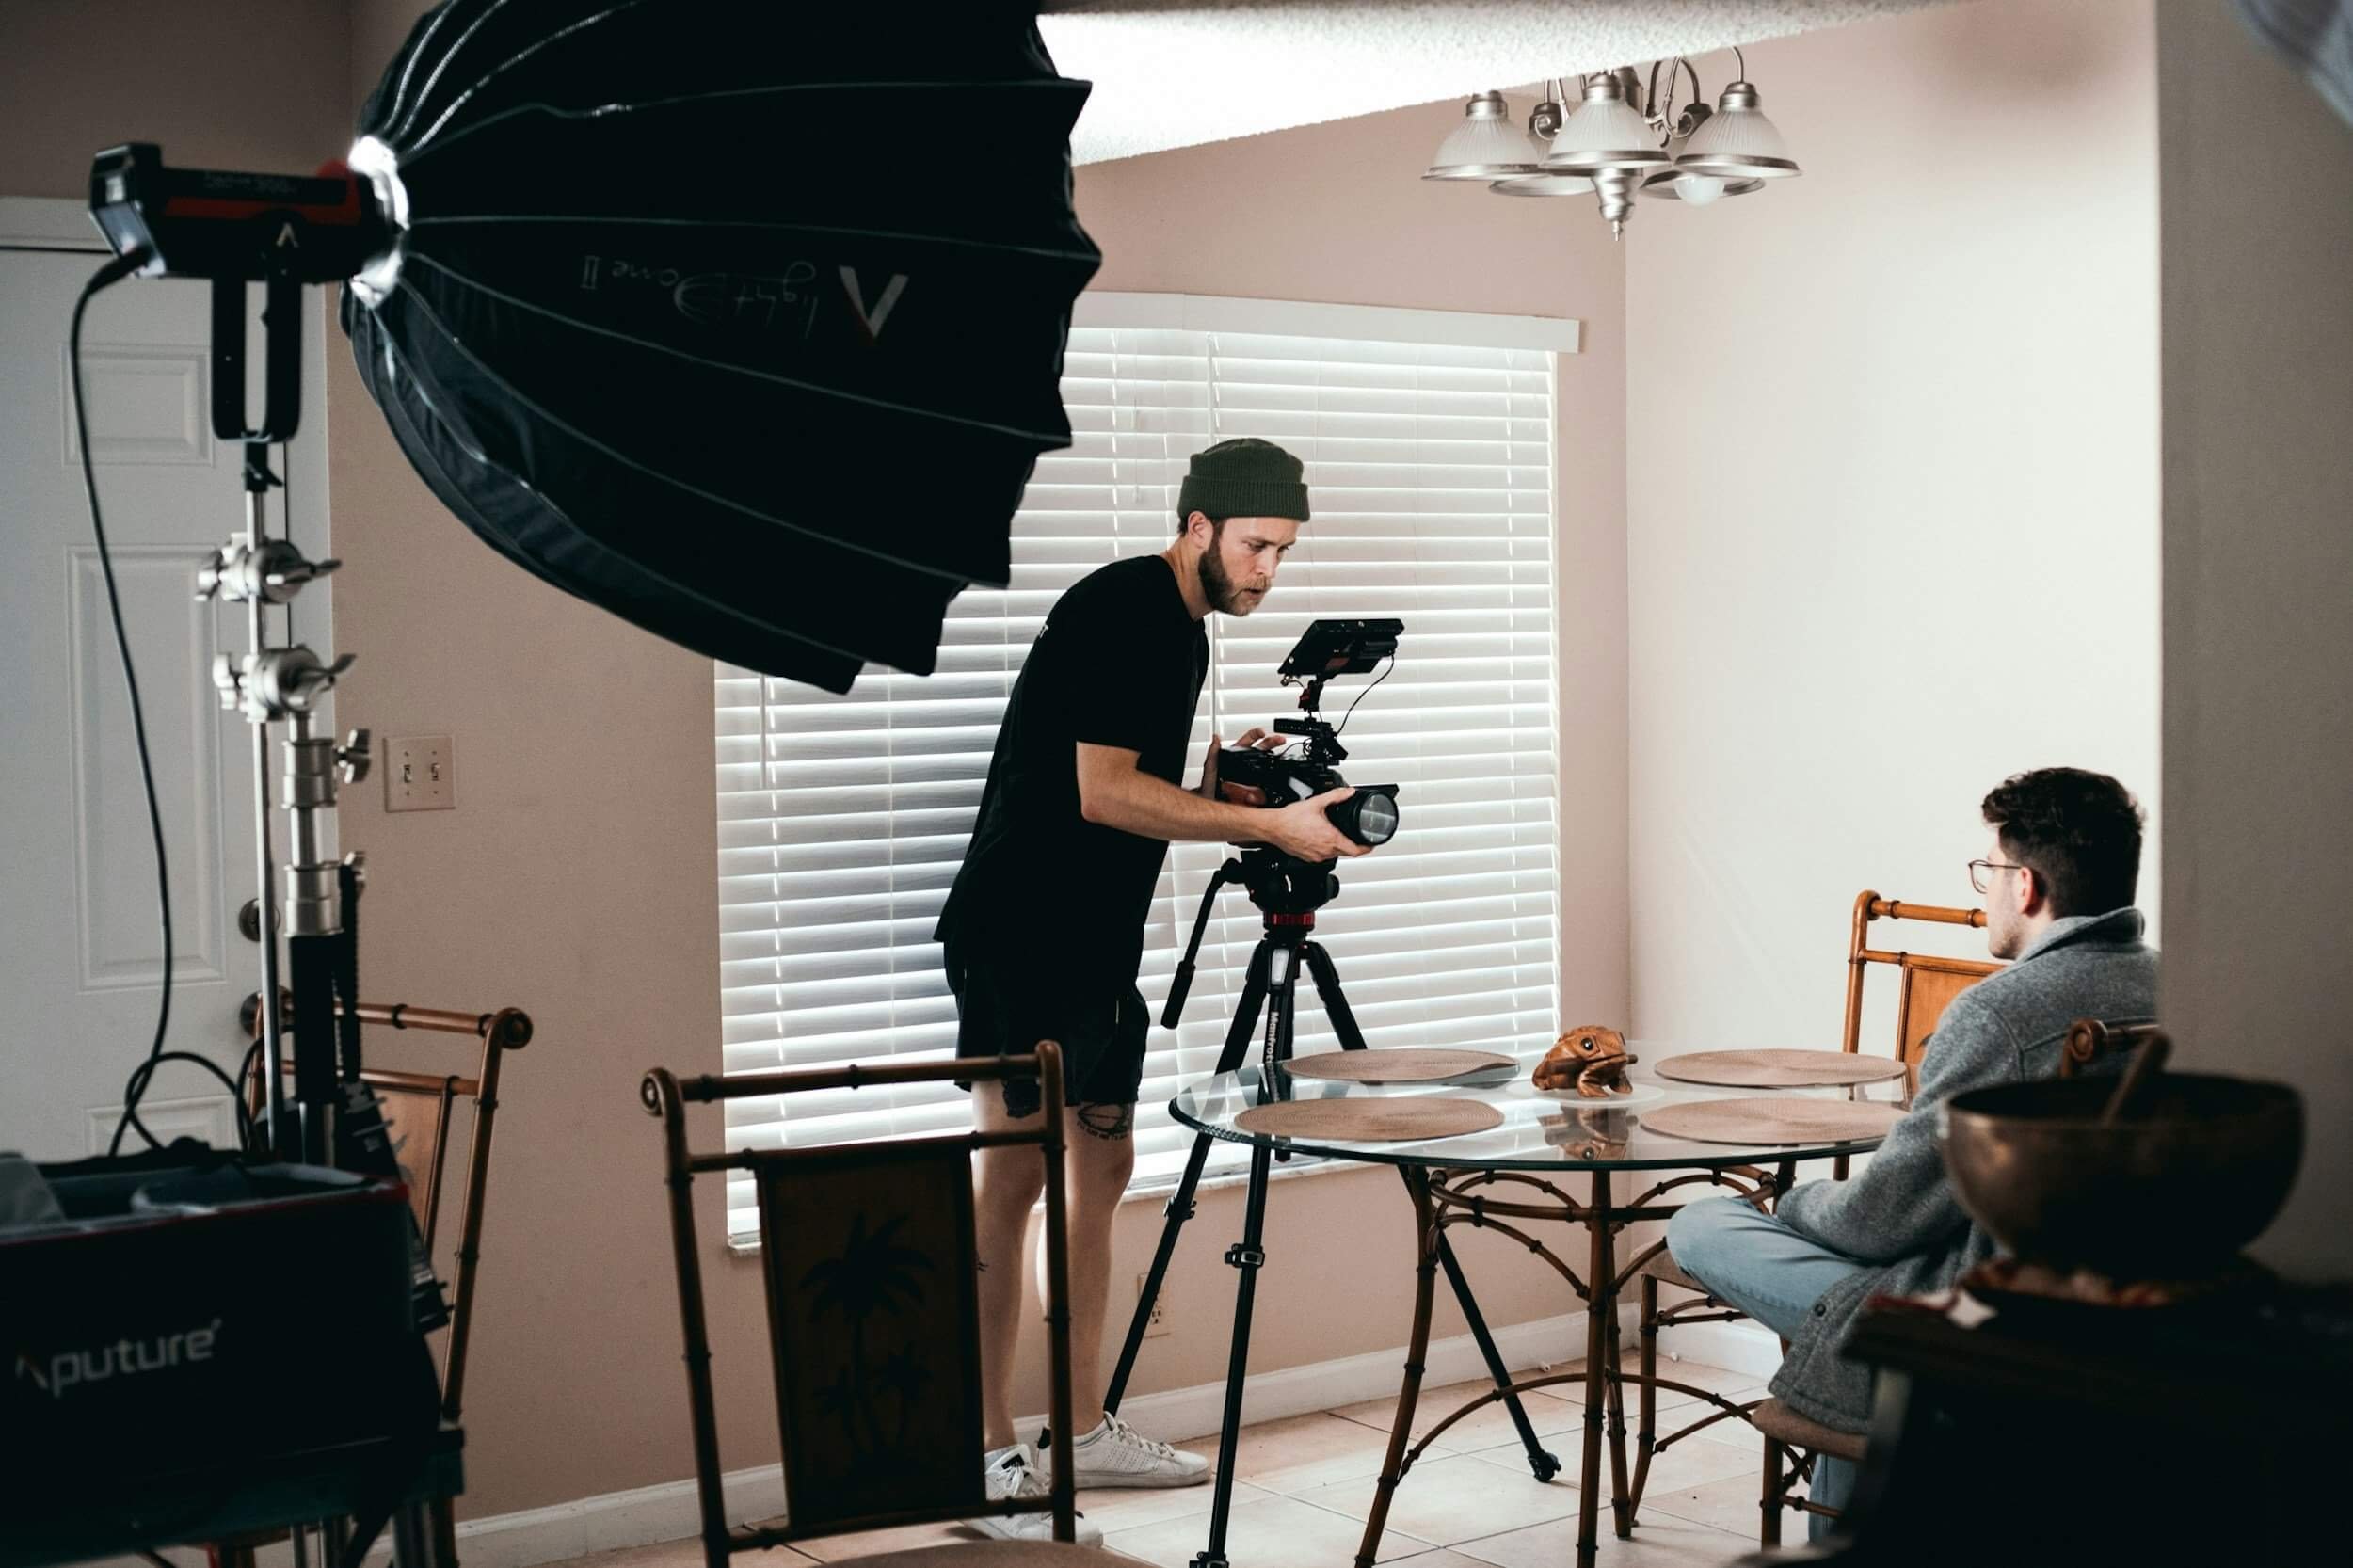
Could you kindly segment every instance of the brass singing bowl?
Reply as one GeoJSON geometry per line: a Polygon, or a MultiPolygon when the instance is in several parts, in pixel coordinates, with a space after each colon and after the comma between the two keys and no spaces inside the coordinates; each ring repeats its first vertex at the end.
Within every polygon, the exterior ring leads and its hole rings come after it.
{"type": "Polygon", "coordinates": [[[1939,1140],[1960,1203],[2002,1247],[2022,1260],[2067,1272],[2084,1268],[2116,1280],[2192,1279],[2225,1266],[2265,1230],[2285,1201],[2301,1156],[2304,1122],[2299,1096],[2285,1085],[2219,1076],[2163,1073],[2150,1080],[2120,1123],[2103,1127],[2099,1118],[2118,1082],[2113,1077],[2089,1077],[1998,1086],[1958,1094],[1940,1107],[1939,1140]]]}

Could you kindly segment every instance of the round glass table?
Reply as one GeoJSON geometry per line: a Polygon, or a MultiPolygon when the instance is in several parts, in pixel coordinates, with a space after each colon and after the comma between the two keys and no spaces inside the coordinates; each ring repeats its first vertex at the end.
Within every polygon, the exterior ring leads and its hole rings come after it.
{"type": "MultiPolygon", "coordinates": [[[[1767,1205],[1790,1185],[1798,1160],[1850,1158],[1877,1147],[1879,1136],[1798,1144],[1701,1142],[1648,1129],[1643,1115],[1668,1105],[1768,1095],[1900,1102],[1905,1079],[1849,1087],[1773,1090],[1704,1086],[1661,1080],[1638,1065],[1626,1104],[1584,1098],[1573,1091],[1536,1091],[1529,1080],[1542,1051],[1481,1048],[1515,1056],[1512,1066],[1437,1083],[1375,1085],[1294,1076],[1282,1067],[1249,1066],[1189,1083],[1169,1105],[1176,1120],[1209,1138],[1250,1145],[1255,1167],[1275,1158],[1310,1156],[1398,1167],[1417,1216],[1415,1311],[1390,1442],[1356,1563],[1372,1565],[1395,1489],[1430,1444],[1456,1422],[1498,1400],[1510,1409],[1539,1481],[1559,1468],[1518,1407],[1522,1392],[1575,1382],[1584,1388],[1577,1564],[1592,1568],[1596,1550],[1605,1433],[1614,1531],[1629,1539],[1652,1452],[1705,1425],[1745,1413],[1715,1392],[1658,1377],[1648,1342],[1640,1372],[1623,1368],[1616,1315],[1623,1289],[1639,1280],[1653,1302],[1664,1240],[1631,1250],[1620,1234],[1635,1224],[1668,1219],[1695,1186],[1767,1205]],[[1468,1314],[1496,1376],[1496,1387],[1412,1438],[1437,1268],[1455,1273],[1445,1231],[1465,1224],[1509,1235],[1561,1275],[1588,1314],[1584,1365],[1573,1372],[1513,1380],[1474,1313],[1468,1314]],[[1241,1128],[1242,1113],[1273,1101],[1430,1095],[1476,1100],[1502,1115],[1489,1130],[1410,1143],[1274,1136],[1241,1128]],[[1663,1440],[1655,1439],[1657,1394],[1662,1388],[1698,1398],[1707,1414],[1663,1440]],[[1583,1272],[1527,1228],[1548,1221],[1583,1228],[1583,1272]],[[1637,1453],[1628,1471],[1624,1385],[1638,1388],[1637,1453]]],[[[1260,1262],[1261,1209],[1249,1206],[1240,1254],[1260,1262]]],[[[1652,1064],[1665,1054],[1655,1042],[1628,1048],[1652,1064]]],[[[1254,1172],[1254,1195],[1264,1192],[1262,1169],[1254,1172]]],[[[1233,1376],[1239,1376],[1244,1351],[1237,1344],[1233,1376]]]]}

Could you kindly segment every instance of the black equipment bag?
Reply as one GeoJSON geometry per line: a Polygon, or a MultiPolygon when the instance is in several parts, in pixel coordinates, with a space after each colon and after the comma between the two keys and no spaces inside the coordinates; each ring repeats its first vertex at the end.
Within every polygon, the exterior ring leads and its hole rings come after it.
{"type": "Polygon", "coordinates": [[[41,1168],[65,1218],[0,1232],[0,1350],[8,1359],[0,1402],[0,1565],[59,1560],[109,1540],[121,1547],[344,1511],[376,1491],[411,1488],[439,1431],[436,1377],[410,1314],[408,1207],[400,1183],[317,1167],[253,1163],[183,1143],[169,1149],[41,1168]]]}

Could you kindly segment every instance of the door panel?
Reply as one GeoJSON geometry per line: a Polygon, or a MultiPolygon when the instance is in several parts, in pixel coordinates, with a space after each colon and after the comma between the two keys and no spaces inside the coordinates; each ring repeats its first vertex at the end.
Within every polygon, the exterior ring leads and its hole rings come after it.
{"type": "MultiPolygon", "coordinates": [[[[152,851],[122,674],[80,472],[65,343],[74,298],[103,255],[0,248],[0,1146],[42,1159],[72,1158],[104,1146],[128,1076],[152,1040],[161,957],[152,851]]],[[[97,297],[86,312],[84,374],[98,485],[147,725],[169,864],[175,953],[169,1048],[201,1052],[233,1074],[243,1048],[235,1007],[259,983],[259,950],[237,932],[236,912],[255,891],[250,728],[220,707],[209,674],[213,653],[246,649],[245,609],[194,600],[197,566],[244,523],[240,448],[209,431],[209,294],[199,281],[130,279],[97,297]]],[[[227,1094],[194,1067],[165,1068],[151,1095],[156,1133],[217,1135],[229,1127],[227,1094]]],[[[325,473],[324,290],[306,300],[302,414],[291,461],[304,477],[325,473]]],[[[94,247],[93,231],[75,203],[0,199],[0,246],[94,247]]],[[[312,584],[292,609],[296,637],[331,657],[331,601],[326,584],[312,584]]],[[[292,532],[314,559],[328,553],[323,487],[311,477],[292,532]]],[[[248,400],[261,397],[259,324],[248,339],[248,400]]],[[[287,529],[280,494],[268,503],[272,533],[287,529]]],[[[270,613],[273,642],[285,617],[270,613]]]]}

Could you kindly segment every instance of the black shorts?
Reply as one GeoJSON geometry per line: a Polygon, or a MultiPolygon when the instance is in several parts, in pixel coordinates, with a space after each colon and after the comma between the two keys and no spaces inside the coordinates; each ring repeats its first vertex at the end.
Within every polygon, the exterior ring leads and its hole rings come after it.
{"type": "MultiPolygon", "coordinates": [[[[963,959],[952,951],[945,965],[959,1012],[957,1054],[960,1058],[1027,1054],[1041,1040],[1055,1040],[1063,1053],[1067,1104],[1126,1106],[1136,1103],[1141,1086],[1150,1022],[1144,1003],[1132,983],[1107,987],[1074,985],[1068,977],[1040,967],[963,959]]],[[[1035,1082],[1011,1080],[1005,1085],[1008,1112],[1016,1116],[1033,1114],[1043,1101],[1035,1082]]]]}

